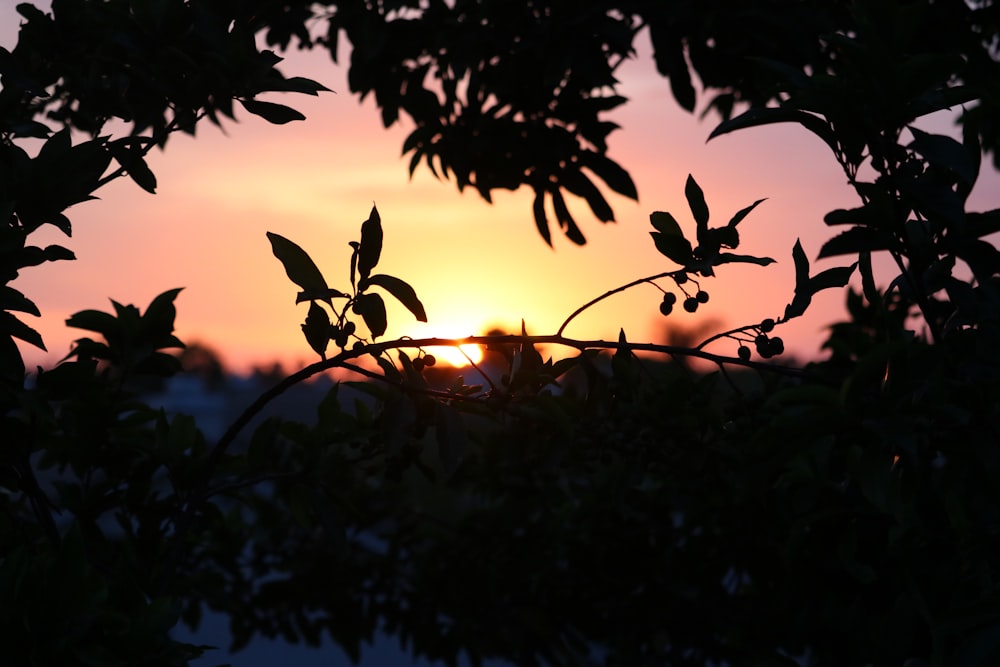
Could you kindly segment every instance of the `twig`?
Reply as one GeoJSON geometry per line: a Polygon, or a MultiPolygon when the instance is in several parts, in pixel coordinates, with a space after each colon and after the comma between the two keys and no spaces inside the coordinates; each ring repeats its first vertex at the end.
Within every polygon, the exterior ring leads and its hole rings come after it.
{"type": "Polygon", "coordinates": [[[651,283],[655,280],[661,278],[669,277],[677,271],[670,271],[638,279],[631,282],[608,291],[595,298],[581,306],[571,313],[561,325],[556,332],[555,336],[561,336],[563,332],[571,321],[584,311],[603,300],[615,294],[619,293],[643,283],[651,283]]]}

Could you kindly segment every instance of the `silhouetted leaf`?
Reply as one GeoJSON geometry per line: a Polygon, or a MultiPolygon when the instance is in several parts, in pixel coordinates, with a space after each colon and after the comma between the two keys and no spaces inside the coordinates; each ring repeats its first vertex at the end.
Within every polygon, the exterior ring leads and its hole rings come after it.
{"type": "Polygon", "coordinates": [[[663,255],[681,266],[685,266],[693,260],[693,250],[690,242],[682,236],[669,235],[658,232],[650,232],[657,250],[663,255]]]}
{"type": "Polygon", "coordinates": [[[982,237],[1000,231],[1000,209],[994,209],[986,212],[970,212],[966,214],[966,218],[968,227],[973,236],[982,237]]]}
{"type": "Polygon", "coordinates": [[[329,315],[323,307],[316,303],[312,302],[305,320],[301,327],[307,341],[312,349],[324,359],[326,358],[325,353],[330,337],[330,322],[329,315]]]}
{"type": "Polygon", "coordinates": [[[286,79],[272,80],[268,80],[268,90],[278,92],[294,92],[317,96],[319,92],[333,92],[332,90],[321,84],[313,80],[302,77],[291,77],[286,79]]]}
{"type": "Polygon", "coordinates": [[[373,337],[376,338],[384,334],[387,327],[387,316],[384,302],[380,295],[376,293],[364,293],[359,294],[352,308],[354,312],[362,316],[373,337]]]}
{"type": "Polygon", "coordinates": [[[304,290],[297,293],[295,304],[297,304],[305,301],[322,300],[330,304],[332,298],[349,298],[351,296],[337,289],[329,288],[325,290],[304,290]]]}
{"type": "Polygon", "coordinates": [[[7,285],[0,287],[0,310],[25,312],[35,316],[40,316],[40,312],[35,303],[18,290],[7,285]]]}
{"type": "Polygon", "coordinates": [[[750,205],[740,210],[732,217],[728,223],[728,226],[733,227],[737,225],[751,212],[760,204],[767,200],[764,198],[756,201],[750,205]]]}
{"type": "Polygon", "coordinates": [[[45,260],[45,261],[74,260],[76,259],[75,254],[70,250],[62,246],[56,245],[49,245],[42,250],[42,254],[45,260]]]}
{"type": "Polygon", "coordinates": [[[798,123],[821,138],[834,152],[838,151],[837,140],[832,129],[827,121],[819,116],[798,109],[783,107],[768,107],[766,108],[753,108],[734,118],[722,122],[710,133],[709,140],[734,131],[751,127],[786,122],[798,123]]]}
{"type": "Polygon", "coordinates": [[[721,253],[713,258],[712,263],[716,265],[731,263],[748,263],[765,266],[775,263],[774,259],[767,257],[759,257],[748,255],[744,255],[729,253],[721,253]]]}
{"type": "Polygon", "coordinates": [[[704,195],[701,189],[691,175],[688,176],[685,186],[685,195],[697,226],[698,242],[702,243],[702,237],[707,227],[709,219],[709,210],[705,201],[704,195]]]}
{"type": "Polygon", "coordinates": [[[95,332],[100,334],[106,338],[113,335],[115,331],[118,327],[118,323],[115,317],[109,313],[91,309],[76,312],[65,321],[67,326],[95,332]]]}
{"type": "Polygon", "coordinates": [[[637,199],[638,195],[636,187],[629,173],[614,161],[604,155],[588,150],[580,153],[580,162],[582,166],[588,169],[605,182],[612,190],[632,199],[637,199]]]}
{"type": "Polygon", "coordinates": [[[668,77],[672,92],[676,100],[681,107],[690,112],[694,110],[696,102],[695,92],[684,53],[685,47],[683,39],[676,29],[668,22],[663,20],[650,23],[650,34],[654,50],[654,58],[659,74],[668,77]]]}
{"type": "Polygon", "coordinates": [[[684,237],[683,231],[677,221],[670,213],[657,211],[650,214],[650,221],[652,226],[658,231],[666,235],[684,237]]]}
{"type": "Polygon", "coordinates": [[[319,269],[305,251],[295,243],[275,233],[267,232],[267,236],[271,243],[273,253],[281,262],[289,279],[293,282],[307,291],[323,292],[329,288],[319,269]]]}
{"type": "Polygon", "coordinates": [[[931,134],[914,127],[907,126],[915,138],[908,147],[923,155],[928,162],[942,166],[950,170],[958,176],[967,184],[973,183],[976,179],[978,169],[976,163],[971,157],[962,143],[948,136],[931,134]]]}
{"type": "Polygon", "coordinates": [[[166,333],[173,331],[176,314],[175,300],[183,288],[175,288],[157,295],[150,303],[142,317],[143,324],[153,332],[166,333]]]}
{"type": "Polygon", "coordinates": [[[614,215],[610,206],[598,188],[580,171],[567,170],[562,176],[561,180],[565,188],[570,192],[585,199],[595,216],[602,222],[610,222],[614,220],[614,215]]]}
{"type": "Polygon", "coordinates": [[[122,140],[108,143],[108,148],[115,160],[124,168],[131,179],[143,189],[154,195],[157,184],[156,178],[146,162],[143,155],[142,146],[130,137],[122,140]]]}
{"type": "Polygon", "coordinates": [[[383,239],[383,233],[380,216],[374,205],[368,219],[362,224],[360,245],[358,251],[357,269],[362,280],[368,279],[371,271],[378,263],[382,249],[383,239]]]}
{"type": "Polygon", "coordinates": [[[848,267],[836,267],[824,270],[815,276],[811,277],[809,281],[809,287],[811,294],[830,288],[841,288],[847,285],[858,263],[855,263],[848,267]]]}
{"type": "Polygon", "coordinates": [[[910,118],[919,118],[926,115],[965,104],[980,97],[981,91],[973,87],[962,85],[945,87],[926,93],[907,106],[907,113],[910,118]]]}
{"type": "Polygon", "coordinates": [[[872,252],[890,249],[894,245],[893,237],[887,233],[867,227],[854,227],[828,240],[821,248],[818,254],[818,258],[824,258],[841,255],[853,255],[863,252],[872,252]]]}
{"type": "Polygon", "coordinates": [[[870,304],[874,304],[879,303],[880,297],[874,279],[870,251],[861,251],[859,254],[859,267],[862,280],[862,287],[864,295],[870,304]]]}
{"type": "Polygon", "coordinates": [[[305,116],[298,111],[285,105],[249,99],[247,100],[239,100],[243,106],[248,112],[261,117],[273,124],[283,124],[294,121],[301,120],[305,120],[305,116]]]}
{"type": "Polygon", "coordinates": [[[418,298],[414,290],[409,284],[402,280],[392,276],[383,274],[377,274],[369,277],[367,284],[382,287],[391,294],[405,306],[415,317],[418,321],[427,322],[427,317],[424,307],[418,298]]]}
{"type": "Polygon", "coordinates": [[[809,261],[798,239],[793,248],[793,257],[796,275],[794,296],[792,302],[786,306],[783,319],[788,320],[802,315],[811,303],[811,293],[809,289],[809,261]]]}
{"type": "Polygon", "coordinates": [[[801,245],[801,241],[797,239],[793,247],[793,258],[795,269],[795,286],[796,292],[807,284],[809,277],[809,261],[801,245]]]}
{"type": "Polygon", "coordinates": [[[4,333],[29,343],[43,350],[46,350],[42,337],[36,330],[22,322],[13,315],[7,312],[0,311],[0,332],[4,333]]]}
{"type": "Polygon", "coordinates": [[[565,203],[565,201],[560,191],[556,190],[551,193],[553,204],[553,208],[558,222],[563,233],[569,240],[578,245],[584,245],[586,240],[575,221],[572,217],[565,203]]]}
{"type": "Polygon", "coordinates": [[[536,189],[533,204],[533,212],[536,228],[546,244],[552,247],[551,235],[544,205],[545,190],[536,189]]]}

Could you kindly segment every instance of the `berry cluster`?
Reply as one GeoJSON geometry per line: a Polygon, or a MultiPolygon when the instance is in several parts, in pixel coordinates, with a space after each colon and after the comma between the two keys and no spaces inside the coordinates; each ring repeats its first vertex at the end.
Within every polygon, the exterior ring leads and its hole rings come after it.
{"type": "MultiPolygon", "coordinates": [[[[767,359],[780,355],[784,352],[784,344],[782,338],[775,336],[767,335],[774,330],[776,323],[774,319],[769,318],[764,320],[756,327],[751,327],[758,331],[757,335],[754,337],[753,342],[757,352],[760,357],[767,359]]],[[[738,358],[744,361],[750,360],[752,353],[750,348],[742,342],[737,350],[738,358]]]]}
{"type": "Polygon", "coordinates": [[[354,322],[348,321],[341,326],[331,325],[330,330],[330,338],[334,341],[336,345],[342,349],[346,349],[349,339],[349,337],[354,334],[356,330],[356,326],[354,322]]]}
{"type": "Polygon", "coordinates": [[[436,357],[432,354],[425,354],[414,359],[413,358],[412,364],[414,369],[418,372],[422,372],[423,369],[427,367],[433,367],[436,363],[436,357]]]}
{"type": "MultiPolygon", "coordinates": [[[[699,306],[709,301],[709,294],[703,290],[698,290],[693,296],[687,295],[683,301],[682,306],[686,312],[692,313],[696,312],[699,306]]],[[[672,314],[674,305],[677,303],[678,297],[673,292],[665,292],[659,308],[660,312],[665,316],[672,314]]]]}

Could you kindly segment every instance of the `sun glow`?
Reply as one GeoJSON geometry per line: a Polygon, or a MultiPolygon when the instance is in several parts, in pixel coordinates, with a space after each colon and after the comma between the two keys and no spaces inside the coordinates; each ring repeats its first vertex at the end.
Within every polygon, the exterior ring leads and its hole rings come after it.
{"type": "MultiPolygon", "coordinates": [[[[438,361],[457,368],[468,367],[470,362],[478,364],[483,358],[483,350],[479,345],[471,344],[456,346],[427,346],[423,348],[426,353],[433,354],[438,361]]],[[[435,325],[421,327],[412,337],[421,339],[428,338],[459,339],[475,334],[458,326],[435,325]]]]}

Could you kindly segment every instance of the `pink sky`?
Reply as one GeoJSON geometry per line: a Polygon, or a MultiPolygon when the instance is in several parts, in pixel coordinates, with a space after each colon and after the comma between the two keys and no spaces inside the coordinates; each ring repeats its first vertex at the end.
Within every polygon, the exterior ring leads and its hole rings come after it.
{"type": "MultiPolygon", "coordinates": [[[[310,253],[333,287],[346,287],[350,247],[374,201],[382,216],[386,242],[378,269],[409,281],[425,304],[430,323],[420,325],[400,306],[390,305],[388,337],[461,336],[481,333],[494,324],[515,330],[523,317],[530,333],[551,334],[575,307],[618,285],[675,267],[652,248],[648,215],[655,210],[671,211],[688,231],[694,229],[682,190],[690,172],[702,186],[716,225],[758,198],[770,198],[741,224],[741,252],[772,256],[779,262],[769,267],[727,265],[703,285],[712,298],[694,317],[678,309],[667,319],[658,314],[659,292],[647,285],[609,299],[575,320],[565,333],[571,337],[616,339],[621,326],[631,340],[662,341],[665,325],[693,326],[710,317],[726,328],[780,315],[793,292],[791,249],[798,236],[811,259],[829,235],[821,217],[830,210],[857,204],[832,156],[816,138],[794,125],[752,129],[706,142],[714,121],[701,122],[679,109],[648,55],[624,65],[620,92],[632,100],[609,117],[624,128],[611,135],[609,153],[632,173],[640,194],[639,203],[608,195],[619,223],[601,226],[581,203],[573,208],[590,243],[578,248],[554,233],[555,250],[547,248],[533,226],[530,192],[498,193],[492,206],[470,191],[460,195],[452,182],[439,182],[422,167],[410,181],[401,148],[408,126],[384,129],[372,100],[362,104],[347,91],[346,71],[320,52],[291,54],[280,67],[286,75],[308,75],[338,92],[314,98],[293,95],[270,98],[293,106],[308,116],[306,121],[278,127],[245,113],[223,131],[204,123],[195,139],[179,135],[149,161],[158,179],[158,195],[149,195],[123,178],[98,193],[101,199],[69,210],[75,236],[67,240],[54,231],[32,237],[33,244],[61,243],[73,249],[79,259],[25,270],[14,285],[39,304],[43,317],[27,321],[42,333],[50,354],[22,346],[29,363],[48,363],[63,356],[80,333],[63,326],[68,315],[85,308],[109,309],[109,298],[144,308],[155,295],[170,288],[185,287],[178,300],[178,335],[187,342],[204,342],[218,349],[228,367],[241,371],[279,359],[288,367],[316,360],[299,330],[307,305],[294,305],[296,289],[272,255],[264,232],[274,231],[298,243],[310,253]]],[[[843,313],[843,291],[829,291],[818,296],[806,316],[779,330],[789,349],[803,357],[817,354],[826,326],[843,313]]],[[[1000,207],[1000,176],[984,163],[984,174],[973,196],[973,210],[1000,207]]],[[[16,19],[7,8],[0,10],[1,43],[12,46],[16,19]]],[[[735,343],[721,341],[713,350],[735,355],[735,343]]],[[[813,271],[848,262],[814,262],[813,271]]],[[[940,118],[933,128],[944,132],[950,125],[940,118]]]]}

